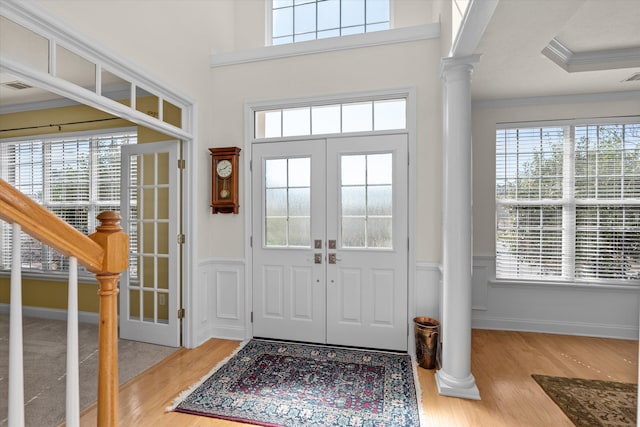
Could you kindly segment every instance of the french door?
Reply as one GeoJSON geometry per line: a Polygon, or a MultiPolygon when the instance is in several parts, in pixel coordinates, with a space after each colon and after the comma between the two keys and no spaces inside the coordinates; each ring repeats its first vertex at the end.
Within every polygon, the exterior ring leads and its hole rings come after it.
{"type": "Polygon", "coordinates": [[[176,140],[123,146],[121,154],[122,181],[121,212],[123,229],[130,235],[129,269],[124,272],[120,281],[120,311],[119,322],[121,338],[175,347],[180,346],[180,323],[178,317],[179,297],[179,258],[178,227],[180,222],[179,201],[179,175],[178,160],[179,144],[176,140]]]}
{"type": "Polygon", "coordinates": [[[407,257],[407,135],[384,135],[287,142],[254,144],[252,150],[253,180],[253,335],[257,336],[310,342],[396,350],[407,350],[407,257]]]}

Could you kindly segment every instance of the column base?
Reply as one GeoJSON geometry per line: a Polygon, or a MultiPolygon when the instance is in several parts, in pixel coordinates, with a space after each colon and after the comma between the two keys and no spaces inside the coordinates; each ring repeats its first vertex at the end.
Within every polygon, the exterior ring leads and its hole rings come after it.
{"type": "Polygon", "coordinates": [[[476,400],[481,400],[479,391],[475,383],[475,379],[471,373],[467,378],[459,379],[453,377],[447,374],[441,369],[435,375],[438,392],[441,395],[476,400]]]}

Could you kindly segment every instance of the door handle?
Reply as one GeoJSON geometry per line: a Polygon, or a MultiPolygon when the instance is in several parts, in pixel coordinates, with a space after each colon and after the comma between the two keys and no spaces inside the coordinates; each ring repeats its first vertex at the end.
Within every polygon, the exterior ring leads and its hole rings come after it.
{"type": "Polygon", "coordinates": [[[328,263],[331,264],[335,264],[342,260],[339,258],[337,258],[336,253],[331,253],[329,254],[328,255],[328,263]]]}

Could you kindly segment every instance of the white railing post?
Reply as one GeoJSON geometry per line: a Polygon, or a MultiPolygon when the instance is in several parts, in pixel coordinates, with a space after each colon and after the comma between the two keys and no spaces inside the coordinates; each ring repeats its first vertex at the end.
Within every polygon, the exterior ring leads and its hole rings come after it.
{"type": "Polygon", "coordinates": [[[25,422],[24,413],[24,383],[23,360],[23,336],[22,319],[21,266],[21,227],[15,223],[13,224],[12,251],[12,264],[10,286],[10,321],[9,344],[9,369],[8,408],[8,423],[9,427],[23,427],[25,422]]]}
{"type": "Polygon", "coordinates": [[[67,322],[67,329],[66,392],[66,427],[80,427],[79,390],[79,360],[78,325],[78,269],[77,258],[69,257],[69,272],[67,322]]]}

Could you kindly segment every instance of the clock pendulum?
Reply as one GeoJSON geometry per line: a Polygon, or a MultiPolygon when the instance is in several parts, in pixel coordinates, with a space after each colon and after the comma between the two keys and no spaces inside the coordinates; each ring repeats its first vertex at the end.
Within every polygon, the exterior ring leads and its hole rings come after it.
{"type": "Polygon", "coordinates": [[[220,197],[221,199],[225,199],[229,198],[230,194],[230,192],[228,188],[228,178],[223,178],[223,187],[220,191],[220,197]]]}

